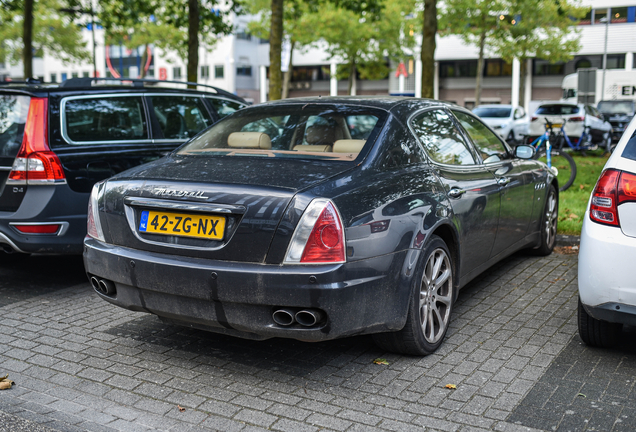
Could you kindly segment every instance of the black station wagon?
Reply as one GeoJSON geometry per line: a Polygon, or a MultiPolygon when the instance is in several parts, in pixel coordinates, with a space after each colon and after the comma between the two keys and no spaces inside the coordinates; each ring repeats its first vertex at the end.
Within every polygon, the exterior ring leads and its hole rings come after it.
{"type": "Polygon", "coordinates": [[[558,183],[545,164],[531,159],[534,149],[522,145],[513,150],[475,115],[459,106],[428,100],[385,97],[294,99],[249,107],[233,113],[164,158],[130,170],[94,186],[90,200],[88,234],[85,242],[84,263],[93,287],[104,300],[128,309],[152,313],[169,322],[252,339],[283,337],[313,342],[358,334],[373,334],[378,345],[393,351],[422,355],[435,351],[444,338],[458,290],[497,261],[523,248],[538,254],[550,254],[554,246],[557,223],[558,183]]]}
{"type": "Polygon", "coordinates": [[[68,253],[81,254],[83,240],[86,233],[86,211],[91,188],[97,182],[127,169],[161,157],[226,115],[246,105],[245,100],[219,89],[205,86],[206,91],[179,89],[177,85],[186,83],[149,80],[127,80],[76,78],[57,84],[41,84],[36,81],[0,84],[0,249],[9,252],[40,253],[68,253]]]}

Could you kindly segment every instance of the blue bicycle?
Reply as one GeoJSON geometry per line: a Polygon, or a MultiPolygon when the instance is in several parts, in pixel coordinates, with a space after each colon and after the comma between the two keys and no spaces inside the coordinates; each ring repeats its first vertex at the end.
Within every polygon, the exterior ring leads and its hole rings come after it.
{"type": "MultiPolygon", "coordinates": [[[[534,159],[545,162],[550,169],[555,172],[558,182],[560,191],[565,191],[572,185],[576,177],[577,171],[576,163],[571,156],[559,147],[553,145],[553,143],[559,143],[559,138],[553,131],[554,125],[546,118],[545,133],[529,144],[535,148],[535,154],[534,159]]],[[[572,146],[571,142],[568,137],[569,146],[572,146]]],[[[561,131],[563,131],[563,125],[561,125],[561,131]]]]}

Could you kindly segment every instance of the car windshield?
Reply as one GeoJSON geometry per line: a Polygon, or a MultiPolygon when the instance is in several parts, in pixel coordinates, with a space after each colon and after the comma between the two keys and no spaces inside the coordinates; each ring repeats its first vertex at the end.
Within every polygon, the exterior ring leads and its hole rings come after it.
{"type": "Polygon", "coordinates": [[[505,107],[478,107],[473,109],[473,113],[480,117],[485,118],[506,118],[510,117],[511,112],[511,108],[505,107]]]}
{"type": "Polygon", "coordinates": [[[368,141],[372,141],[386,119],[386,112],[376,109],[353,106],[316,104],[302,104],[254,107],[238,111],[222,120],[180,148],[177,154],[213,156],[246,156],[296,158],[331,160],[354,160],[368,141]]]}
{"type": "Polygon", "coordinates": [[[601,101],[598,105],[598,109],[601,113],[606,114],[627,114],[632,115],[634,112],[634,103],[631,101],[601,101]]]}
{"type": "Polygon", "coordinates": [[[552,104],[550,105],[542,105],[536,110],[535,114],[552,115],[570,115],[579,113],[580,110],[578,106],[574,105],[562,104],[552,104]]]}

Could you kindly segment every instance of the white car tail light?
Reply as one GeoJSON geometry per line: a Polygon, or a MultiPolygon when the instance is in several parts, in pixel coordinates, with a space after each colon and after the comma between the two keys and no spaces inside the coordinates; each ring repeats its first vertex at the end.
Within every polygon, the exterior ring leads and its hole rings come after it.
{"type": "Polygon", "coordinates": [[[45,184],[65,182],[65,175],[61,162],[55,153],[50,150],[48,143],[48,98],[31,98],[25,128],[22,145],[17,155],[6,183],[13,184],[45,184]]]}
{"type": "Polygon", "coordinates": [[[597,183],[592,195],[590,210],[590,219],[595,222],[613,226],[620,227],[620,221],[618,215],[618,206],[625,202],[636,202],[636,175],[634,174],[613,169],[608,169],[602,173],[597,183]]]}
{"type": "Polygon", "coordinates": [[[91,237],[104,242],[105,240],[99,216],[99,201],[105,182],[101,181],[93,186],[88,206],[87,223],[87,234],[91,237]]]}
{"type": "Polygon", "coordinates": [[[345,246],[344,229],[338,212],[335,206],[329,199],[314,199],[306,209],[292,237],[284,262],[288,264],[342,263],[346,261],[345,254],[345,246]]]}

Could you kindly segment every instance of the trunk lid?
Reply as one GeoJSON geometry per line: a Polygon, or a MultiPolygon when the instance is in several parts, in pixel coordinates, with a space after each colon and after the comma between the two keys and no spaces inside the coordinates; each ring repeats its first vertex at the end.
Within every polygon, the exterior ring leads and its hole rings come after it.
{"type": "Polygon", "coordinates": [[[23,198],[26,191],[26,185],[22,185],[15,187],[6,184],[13,164],[22,144],[23,137],[30,103],[30,97],[25,95],[5,94],[0,94],[0,211],[7,211],[12,212],[17,210],[23,198]]]}
{"type": "Polygon", "coordinates": [[[264,262],[276,230],[286,210],[296,193],[351,168],[351,163],[323,163],[315,161],[291,160],[278,161],[273,158],[236,157],[214,158],[186,156],[170,156],[161,160],[125,172],[108,181],[100,210],[100,214],[107,242],[153,252],[239,262],[264,262]],[[210,235],[212,224],[220,230],[214,230],[212,238],[201,233],[207,230],[210,235]]]}

